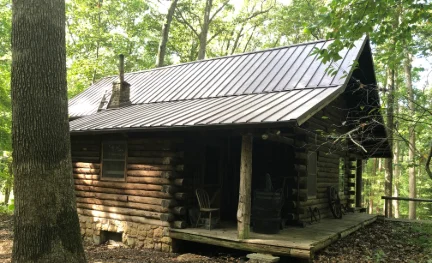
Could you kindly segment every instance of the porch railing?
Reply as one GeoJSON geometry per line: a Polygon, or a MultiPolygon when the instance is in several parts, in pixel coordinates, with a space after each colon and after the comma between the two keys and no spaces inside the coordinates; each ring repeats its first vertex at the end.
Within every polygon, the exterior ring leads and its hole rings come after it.
{"type": "Polygon", "coordinates": [[[423,202],[427,202],[432,203],[432,199],[413,198],[401,197],[400,197],[383,196],[380,198],[385,200],[384,204],[385,218],[387,218],[389,217],[387,207],[387,203],[392,200],[405,201],[423,202]]]}

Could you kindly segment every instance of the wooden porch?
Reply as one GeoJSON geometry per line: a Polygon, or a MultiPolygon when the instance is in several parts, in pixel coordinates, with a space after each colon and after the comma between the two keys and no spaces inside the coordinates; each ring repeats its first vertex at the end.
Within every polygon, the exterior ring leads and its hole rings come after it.
{"type": "Polygon", "coordinates": [[[373,222],[377,219],[377,215],[371,215],[360,213],[350,213],[344,216],[342,220],[338,219],[328,218],[322,219],[321,222],[306,226],[305,228],[293,227],[288,227],[284,229],[278,234],[269,235],[255,233],[251,231],[249,239],[238,239],[237,226],[234,224],[222,223],[221,228],[210,230],[200,228],[174,229],[170,229],[170,236],[174,239],[184,240],[201,243],[255,252],[268,253],[276,255],[289,256],[298,258],[309,259],[313,257],[315,252],[328,246],[332,243],[354,232],[360,228],[373,222]]]}

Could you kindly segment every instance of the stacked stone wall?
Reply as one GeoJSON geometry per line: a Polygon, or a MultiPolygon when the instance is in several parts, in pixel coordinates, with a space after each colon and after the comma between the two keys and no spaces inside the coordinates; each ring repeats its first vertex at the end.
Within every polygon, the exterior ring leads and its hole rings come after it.
{"type": "Polygon", "coordinates": [[[104,237],[104,231],[119,233],[122,235],[122,243],[131,248],[138,248],[153,249],[157,251],[168,252],[172,252],[173,250],[172,244],[173,244],[172,240],[169,236],[169,227],[160,226],[124,221],[79,215],[80,220],[81,234],[85,240],[96,244],[100,244],[106,241],[104,237]]]}

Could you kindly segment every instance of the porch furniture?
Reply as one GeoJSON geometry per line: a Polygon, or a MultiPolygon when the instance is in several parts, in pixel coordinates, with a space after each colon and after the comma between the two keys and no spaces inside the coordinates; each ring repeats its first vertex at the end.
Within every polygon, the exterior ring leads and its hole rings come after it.
{"type": "MultiPolygon", "coordinates": [[[[199,188],[200,189],[196,189],[196,195],[198,200],[199,208],[199,214],[197,222],[195,227],[198,227],[200,220],[205,219],[200,217],[203,214],[208,214],[208,218],[209,222],[208,225],[208,229],[211,230],[212,224],[212,213],[217,212],[219,212],[220,208],[212,208],[211,205],[208,193],[203,189],[199,188]]],[[[206,224],[204,220],[204,222],[204,227],[206,224]]]]}
{"type": "Polygon", "coordinates": [[[334,217],[338,219],[342,219],[343,210],[339,195],[337,191],[334,186],[330,186],[327,188],[328,198],[330,209],[334,217]]]}
{"type": "MultiPolygon", "coordinates": [[[[252,206],[252,215],[253,231],[257,233],[268,234],[275,234],[279,233],[282,225],[281,210],[283,206],[284,202],[284,198],[283,191],[284,187],[276,191],[273,190],[273,186],[270,174],[266,174],[265,179],[266,187],[261,190],[254,190],[254,196],[252,206]]],[[[284,182],[285,185],[285,179],[284,182]]]]}

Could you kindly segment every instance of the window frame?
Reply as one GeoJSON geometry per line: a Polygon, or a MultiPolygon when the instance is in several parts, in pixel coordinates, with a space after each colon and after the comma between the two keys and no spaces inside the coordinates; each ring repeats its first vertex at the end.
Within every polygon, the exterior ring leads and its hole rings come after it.
{"type": "MultiPolygon", "coordinates": [[[[101,142],[101,159],[99,179],[101,181],[118,181],[122,182],[126,181],[127,174],[127,170],[128,150],[128,144],[126,140],[106,140],[101,142]],[[121,178],[107,177],[103,176],[104,166],[104,145],[106,144],[123,144],[125,147],[124,166],[123,177],[121,178]]],[[[121,161],[121,159],[108,159],[108,161],[121,161]]]]}
{"type": "Polygon", "coordinates": [[[318,169],[318,151],[308,151],[307,154],[307,195],[308,199],[311,198],[309,199],[317,198],[318,189],[317,189],[318,169]],[[310,156],[314,154],[315,156],[315,171],[314,173],[310,173],[309,166],[310,168],[310,162],[309,164],[310,158],[310,156]],[[313,175],[315,180],[314,179],[315,182],[314,187],[315,185],[315,189],[312,189],[312,186],[310,185],[311,175],[313,175]],[[311,190],[313,190],[313,193],[310,193],[311,190]]]}

